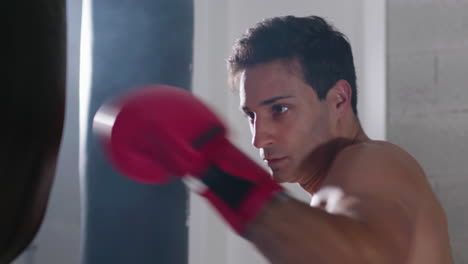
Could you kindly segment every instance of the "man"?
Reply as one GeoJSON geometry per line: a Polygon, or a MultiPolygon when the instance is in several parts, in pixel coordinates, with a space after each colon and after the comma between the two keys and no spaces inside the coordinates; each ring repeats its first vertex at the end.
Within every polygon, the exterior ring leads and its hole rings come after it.
{"type": "Polygon", "coordinates": [[[427,264],[452,263],[447,227],[446,216],[430,187],[423,171],[416,161],[405,151],[391,143],[369,139],[361,127],[357,114],[356,78],[351,48],[345,36],[337,31],[322,18],[314,16],[302,18],[287,16],[267,19],[250,29],[235,45],[229,63],[231,82],[239,91],[242,110],[249,121],[252,134],[252,144],[260,150],[260,155],[271,170],[272,177],[278,182],[299,183],[312,197],[312,208],[285,195],[272,199],[249,226],[245,236],[273,263],[390,263],[427,264]]]}
{"type": "Polygon", "coordinates": [[[228,141],[224,123],[199,100],[187,91],[165,85],[142,87],[98,111],[94,119],[94,127],[110,160],[118,170],[134,180],[151,184],[164,184],[176,177],[184,179],[193,190],[208,200],[233,230],[250,241],[273,263],[367,263],[442,264],[453,263],[449,243],[445,214],[430,187],[420,166],[410,155],[398,147],[389,143],[368,139],[357,119],[355,74],[351,49],[345,37],[319,17],[298,18],[289,16],[266,20],[251,29],[236,44],[229,62],[232,84],[240,90],[241,108],[249,120],[255,146],[269,166],[274,180],[266,172],[228,141]],[[311,206],[291,198],[277,182],[297,182],[312,195],[311,206]]]}

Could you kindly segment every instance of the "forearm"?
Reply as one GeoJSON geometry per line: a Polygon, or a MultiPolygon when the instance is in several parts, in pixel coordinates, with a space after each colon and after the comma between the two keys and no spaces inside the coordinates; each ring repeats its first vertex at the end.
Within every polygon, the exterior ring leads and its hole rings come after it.
{"type": "Polygon", "coordinates": [[[366,242],[366,230],[364,225],[343,216],[331,215],[320,209],[312,208],[306,204],[290,198],[280,196],[273,199],[264,209],[250,226],[245,234],[245,238],[252,242],[258,249],[272,263],[317,263],[368,263],[373,257],[368,255],[362,242],[366,242]]]}

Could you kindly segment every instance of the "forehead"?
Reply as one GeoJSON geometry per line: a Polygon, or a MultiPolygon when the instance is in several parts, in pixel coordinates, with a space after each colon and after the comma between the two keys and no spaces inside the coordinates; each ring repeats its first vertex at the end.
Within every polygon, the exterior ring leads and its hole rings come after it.
{"type": "Polygon", "coordinates": [[[300,66],[294,62],[275,61],[267,63],[259,64],[247,69],[240,73],[239,83],[240,101],[241,106],[251,106],[256,105],[265,100],[275,97],[287,96],[300,97],[309,93],[313,93],[313,89],[304,82],[300,70],[300,66]]]}

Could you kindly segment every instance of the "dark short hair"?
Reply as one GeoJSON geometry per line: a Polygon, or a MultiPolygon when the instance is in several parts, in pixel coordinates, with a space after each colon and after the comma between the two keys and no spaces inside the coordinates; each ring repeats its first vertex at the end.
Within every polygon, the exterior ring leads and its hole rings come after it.
{"type": "Polygon", "coordinates": [[[347,38],[344,34],[338,31],[330,24],[322,18],[317,16],[300,17],[286,16],[266,19],[258,23],[247,31],[234,45],[232,54],[228,60],[229,75],[232,80],[242,71],[258,64],[281,60],[297,60],[301,67],[302,76],[305,82],[315,90],[320,100],[324,99],[329,91],[338,80],[347,80],[352,89],[351,101],[353,112],[357,115],[357,106],[356,76],[351,47],[347,38]]]}

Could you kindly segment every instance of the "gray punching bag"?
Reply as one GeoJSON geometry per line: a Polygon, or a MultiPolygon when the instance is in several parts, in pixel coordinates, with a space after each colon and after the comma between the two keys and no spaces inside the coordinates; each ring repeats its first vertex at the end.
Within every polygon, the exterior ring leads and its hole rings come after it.
{"type": "Polygon", "coordinates": [[[153,83],[166,84],[190,89],[193,33],[193,0],[94,0],[91,7],[93,39],[91,88],[88,105],[87,120],[88,125],[85,146],[84,168],[82,177],[83,211],[84,218],[82,248],[82,263],[87,264],[166,264],[187,263],[188,249],[187,209],[188,195],[184,186],[179,182],[161,186],[143,185],[127,179],[110,166],[92,132],[92,120],[98,108],[110,98],[138,86],[153,83]]]}

